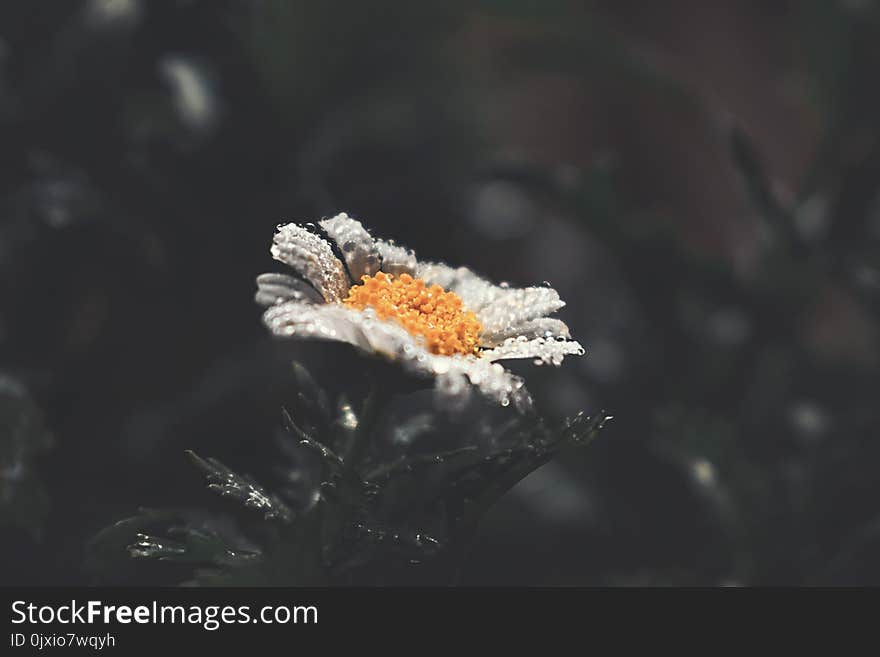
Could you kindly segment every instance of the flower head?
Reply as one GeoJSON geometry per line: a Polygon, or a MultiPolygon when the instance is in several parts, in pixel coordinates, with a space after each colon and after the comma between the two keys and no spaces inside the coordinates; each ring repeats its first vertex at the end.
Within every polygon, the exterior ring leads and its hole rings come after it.
{"type": "Polygon", "coordinates": [[[434,378],[439,392],[452,397],[461,397],[473,387],[502,405],[528,406],[531,400],[521,380],[495,361],[530,358],[540,363],[560,364],[565,355],[585,353],[561,320],[547,317],[565,304],[551,287],[514,288],[489,282],[466,268],[417,260],[413,252],[388,241],[373,238],[361,224],[344,213],[316,223],[280,225],[270,250],[274,258],[292,268],[289,274],[266,273],[258,276],[256,300],[267,308],[262,319],[274,335],[346,342],[365,352],[388,358],[412,374],[434,378]]]}
{"type": "Polygon", "coordinates": [[[482,326],[474,313],[464,309],[461,299],[456,293],[444,290],[438,285],[427,285],[424,280],[414,278],[406,272],[397,277],[379,271],[375,276],[363,275],[361,284],[354,284],[343,303],[347,306],[361,310],[372,307],[380,319],[398,321],[411,335],[423,337],[426,347],[431,353],[445,355],[479,353],[479,340],[482,326]]]}

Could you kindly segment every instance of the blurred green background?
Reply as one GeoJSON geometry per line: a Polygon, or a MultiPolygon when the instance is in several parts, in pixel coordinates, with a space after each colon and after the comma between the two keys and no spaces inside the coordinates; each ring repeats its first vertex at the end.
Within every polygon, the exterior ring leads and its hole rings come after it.
{"type": "MultiPolygon", "coordinates": [[[[880,584],[880,458],[878,392],[880,356],[880,89],[875,82],[880,44],[880,9],[873,0],[598,2],[487,0],[481,2],[106,0],[42,2],[7,0],[0,5],[0,523],[0,581],[9,584],[92,583],[96,576],[84,566],[84,545],[96,531],[137,507],[176,504],[200,489],[180,454],[193,447],[257,473],[271,470],[273,456],[264,446],[277,425],[286,371],[253,303],[254,277],[270,267],[268,248],[275,225],[346,212],[425,257],[463,265],[518,286],[550,282],[569,304],[560,313],[588,354],[556,368],[522,368],[541,406],[550,417],[608,408],[616,419],[592,446],[546,465],[523,481],[491,511],[465,569],[465,584],[635,585],[880,584]]],[[[358,374],[355,361],[331,369],[337,385],[358,374]]],[[[139,571],[124,581],[159,583],[156,571],[139,571]]]]}

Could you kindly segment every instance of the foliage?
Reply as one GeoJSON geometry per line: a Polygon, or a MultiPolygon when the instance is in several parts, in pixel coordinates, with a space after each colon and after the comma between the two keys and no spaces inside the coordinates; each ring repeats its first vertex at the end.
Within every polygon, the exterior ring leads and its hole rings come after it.
{"type": "Polygon", "coordinates": [[[94,555],[118,553],[124,545],[131,557],[198,565],[195,582],[205,585],[218,584],[282,585],[447,582],[457,576],[478,522],[492,504],[521,479],[554,457],[561,450],[590,443],[610,417],[603,413],[591,418],[580,415],[560,427],[550,427],[538,417],[508,413],[499,427],[486,418],[492,409],[473,401],[468,420],[478,424],[461,434],[463,427],[439,410],[420,415],[412,432],[396,432],[393,442],[386,434],[392,428],[379,422],[389,402],[389,368],[377,363],[373,389],[356,413],[344,396],[331,405],[330,396],[301,363],[292,364],[299,384],[294,407],[299,424],[288,410],[283,411],[284,430],[279,436],[279,448],[287,459],[278,476],[287,486],[282,494],[270,494],[250,477],[235,473],[218,460],[187,452],[192,463],[207,477],[208,488],[242,513],[240,532],[229,532],[230,523],[209,520],[207,514],[148,509],[99,533],[90,544],[94,555]],[[452,429],[457,426],[460,446],[441,450],[418,448],[426,442],[448,443],[456,434],[452,429]],[[154,527],[164,528],[165,536],[152,533],[154,527]],[[381,448],[396,443],[392,452],[381,448]]]}

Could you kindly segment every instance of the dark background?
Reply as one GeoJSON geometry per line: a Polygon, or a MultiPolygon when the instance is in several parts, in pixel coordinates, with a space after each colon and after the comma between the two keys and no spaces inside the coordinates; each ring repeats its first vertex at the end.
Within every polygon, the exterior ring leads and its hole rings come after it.
{"type": "MultiPolygon", "coordinates": [[[[608,409],[616,419],[592,446],[550,463],[519,484],[489,515],[464,572],[466,584],[880,584],[880,457],[878,393],[880,272],[880,98],[877,82],[880,10],[872,0],[599,2],[488,0],[482,2],[105,0],[70,2],[6,0],[0,6],[0,582],[23,584],[107,582],[85,565],[85,544],[96,531],[137,508],[199,501],[201,484],[181,454],[189,447],[258,473],[270,465],[266,439],[277,427],[284,367],[253,303],[254,276],[272,267],[268,249],[275,224],[347,212],[418,252],[519,286],[549,281],[569,304],[560,313],[588,354],[556,368],[525,368],[530,388],[549,417],[608,409]]],[[[356,375],[355,362],[323,371],[338,383],[356,375]]]]}

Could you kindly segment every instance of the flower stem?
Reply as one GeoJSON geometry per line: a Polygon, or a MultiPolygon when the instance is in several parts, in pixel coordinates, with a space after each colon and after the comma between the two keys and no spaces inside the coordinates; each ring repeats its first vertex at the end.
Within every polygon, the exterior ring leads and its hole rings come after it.
{"type": "Polygon", "coordinates": [[[371,375],[371,387],[364,401],[353,440],[345,456],[345,460],[350,467],[357,468],[363,461],[369,449],[377,421],[380,416],[384,407],[391,398],[392,394],[387,386],[383,385],[377,377],[371,375]]]}

